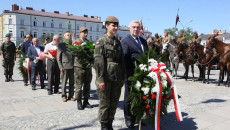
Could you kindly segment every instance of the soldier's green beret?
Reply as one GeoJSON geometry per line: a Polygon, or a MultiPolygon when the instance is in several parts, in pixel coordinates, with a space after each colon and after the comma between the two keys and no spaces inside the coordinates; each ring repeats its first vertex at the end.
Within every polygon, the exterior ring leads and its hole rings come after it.
{"type": "Polygon", "coordinates": [[[85,27],[81,27],[79,31],[80,32],[88,31],[89,30],[85,27]]]}
{"type": "Polygon", "coordinates": [[[106,19],[107,23],[108,22],[118,23],[119,21],[116,17],[112,16],[108,16],[106,19]]]}
{"type": "Polygon", "coordinates": [[[12,34],[8,33],[4,36],[6,37],[10,37],[11,35],[12,34]]]}

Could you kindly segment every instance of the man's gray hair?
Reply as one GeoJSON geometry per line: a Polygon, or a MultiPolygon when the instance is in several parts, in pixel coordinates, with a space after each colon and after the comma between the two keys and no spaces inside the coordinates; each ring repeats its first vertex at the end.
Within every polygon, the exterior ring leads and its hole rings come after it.
{"type": "Polygon", "coordinates": [[[60,35],[59,34],[55,34],[53,37],[53,41],[55,39],[59,39],[60,37],[60,35]]]}
{"type": "Polygon", "coordinates": [[[132,23],[139,23],[139,24],[141,23],[137,20],[134,20],[130,22],[129,26],[131,26],[132,23]]]}

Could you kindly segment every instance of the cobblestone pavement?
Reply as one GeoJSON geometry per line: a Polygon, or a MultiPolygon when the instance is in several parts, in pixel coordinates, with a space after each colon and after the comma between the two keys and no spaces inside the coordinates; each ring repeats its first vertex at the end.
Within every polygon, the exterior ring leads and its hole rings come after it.
{"type": "MultiPolygon", "coordinates": [[[[67,102],[62,102],[60,94],[54,94],[50,96],[48,95],[46,90],[42,90],[39,85],[36,91],[32,91],[30,86],[24,87],[22,79],[15,65],[13,78],[16,82],[4,82],[3,70],[1,67],[0,76],[0,130],[13,129],[53,129],[71,129],[94,130],[100,130],[100,125],[97,119],[98,109],[98,98],[95,90],[96,88],[94,83],[95,79],[95,74],[93,70],[93,79],[91,85],[91,97],[89,101],[94,107],[93,109],[86,109],[82,111],[77,110],[77,103],[69,101],[67,102]]],[[[179,79],[175,80],[179,94],[182,98],[180,99],[181,109],[184,121],[177,124],[173,103],[172,101],[168,109],[169,115],[161,120],[161,126],[162,130],[174,129],[177,130],[214,129],[212,130],[221,129],[230,129],[230,113],[228,113],[230,108],[230,88],[223,86],[216,86],[216,80],[218,77],[218,70],[212,70],[210,78],[212,79],[212,83],[208,84],[204,84],[198,81],[192,82],[190,77],[187,82],[183,79],[179,79]]],[[[123,88],[113,125],[115,129],[123,130],[127,129],[124,122],[123,109],[124,87],[123,88]]],[[[141,126],[143,130],[154,129],[154,128],[146,124],[141,126]]],[[[182,64],[180,64],[179,75],[182,76],[184,71],[182,64]]],[[[199,72],[195,66],[195,77],[198,77],[199,72]]],[[[138,129],[137,125],[134,129],[138,129]]],[[[191,73],[188,74],[191,78],[191,73]]]]}

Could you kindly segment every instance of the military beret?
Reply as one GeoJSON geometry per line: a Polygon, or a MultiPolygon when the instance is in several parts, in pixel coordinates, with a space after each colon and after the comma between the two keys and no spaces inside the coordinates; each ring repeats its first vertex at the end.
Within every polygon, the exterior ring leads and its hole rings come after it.
{"type": "Polygon", "coordinates": [[[81,27],[79,31],[80,32],[87,31],[89,30],[85,27],[81,27]]]}
{"type": "Polygon", "coordinates": [[[112,16],[108,16],[106,19],[107,22],[113,22],[116,23],[114,22],[118,23],[119,21],[116,17],[112,16]]]}
{"type": "Polygon", "coordinates": [[[8,33],[4,36],[6,37],[10,37],[11,35],[12,34],[8,33]]]}

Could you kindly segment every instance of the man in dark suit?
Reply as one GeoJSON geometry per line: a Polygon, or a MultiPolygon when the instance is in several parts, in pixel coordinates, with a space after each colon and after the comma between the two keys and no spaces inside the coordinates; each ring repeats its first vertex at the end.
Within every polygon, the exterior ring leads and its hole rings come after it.
{"type": "Polygon", "coordinates": [[[146,51],[148,51],[147,41],[144,38],[140,37],[139,38],[140,30],[140,25],[139,21],[132,21],[130,24],[129,31],[130,29],[130,34],[125,38],[121,41],[121,43],[124,55],[125,65],[126,69],[125,84],[125,89],[124,104],[124,108],[125,122],[127,127],[132,128],[134,127],[135,117],[131,114],[130,110],[131,106],[129,100],[128,102],[128,97],[130,89],[129,87],[130,85],[130,81],[128,81],[129,76],[133,76],[135,68],[134,62],[137,60],[135,59],[140,57],[140,53],[142,53],[146,51]]]}
{"type": "Polygon", "coordinates": [[[58,43],[57,56],[57,61],[60,71],[61,73],[62,71],[62,101],[65,102],[67,101],[66,86],[67,81],[69,78],[69,92],[68,99],[71,101],[75,101],[74,97],[73,99],[74,93],[74,63],[74,59],[73,55],[68,54],[67,49],[67,44],[72,45],[71,35],[70,32],[66,32],[64,35],[64,42],[59,44],[58,43]]]}
{"type": "MultiPolygon", "coordinates": [[[[23,57],[26,55],[27,55],[28,49],[29,47],[33,45],[32,42],[32,35],[30,34],[26,34],[26,40],[27,41],[23,42],[21,49],[21,53],[23,57]]],[[[27,87],[27,81],[28,83],[27,78],[23,77],[25,87],[26,85],[27,87]]]]}
{"type": "Polygon", "coordinates": [[[40,79],[41,89],[44,89],[45,86],[44,86],[43,67],[43,61],[41,56],[40,58],[40,55],[42,52],[43,51],[39,45],[38,47],[38,40],[39,39],[35,38],[33,40],[33,46],[30,46],[28,49],[28,58],[30,58],[31,75],[31,82],[32,90],[35,90],[36,88],[35,80],[36,76],[37,71],[38,72],[40,76],[40,79]]]}

